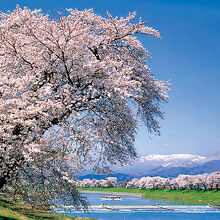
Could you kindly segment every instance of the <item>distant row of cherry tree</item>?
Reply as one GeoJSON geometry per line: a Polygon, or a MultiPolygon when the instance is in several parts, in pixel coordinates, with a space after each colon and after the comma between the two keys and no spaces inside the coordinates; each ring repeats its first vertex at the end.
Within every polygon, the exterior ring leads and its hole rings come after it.
{"type": "Polygon", "coordinates": [[[163,188],[170,189],[180,189],[203,190],[212,189],[219,190],[220,186],[220,172],[213,172],[215,173],[208,174],[188,175],[184,175],[182,174],[175,178],[165,178],[157,176],[158,177],[143,177],[140,179],[135,178],[130,180],[125,181],[119,184],[117,182],[117,178],[115,177],[110,177],[103,179],[99,180],[95,179],[91,180],[90,179],[86,179],[77,182],[77,187],[120,187],[129,188],[152,189],[159,189],[163,188]]]}

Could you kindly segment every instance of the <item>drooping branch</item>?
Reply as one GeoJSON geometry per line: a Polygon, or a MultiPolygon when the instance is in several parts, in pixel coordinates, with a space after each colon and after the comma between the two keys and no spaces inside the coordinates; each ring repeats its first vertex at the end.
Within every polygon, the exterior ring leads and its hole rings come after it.
{"type": "MultiPolygon", "coordinates": [[[[129,22],[134,18],[135,14],[129,14],[127,18],[105,18],[97,15],[91,10],[80,11],[69,9],[69,16],[61,16],[60,21],[52,20],[42,14],[40,10],[22,9],[18,6],[12,13],[1,13],[0,22],[0,140],[0,155],[5,155],[0,162],[4,168],[0,171],[0,187],[13,182],[13,174],[20,185],[30,185],[34,195],[42,199],[48,197],[51,202],[57,192],[64,195],[58,190],[53,194],[49,189],[52,182],[56,187],[50,189],[65,189],[71,190],[70,186],[74,183],[73,170],[75,172],[87,162],[91,162],[100,159],[94,166],[98,170],[109,171],[108,166],[118,162],[123,164],[136,157],[134,141],[139,118],[145,123],[150,132],[159,132],[159,126],[157,119],[163,115],[159,105],[167,101],[167,85],[153,78],[147,65],[149,57],[144,47],[134,35],[139,34],[152,35],[159,38],[159,32],[147,26],[141,21],[135,24],[129,22]],[[48,190],[43,193],[38,193],[41,188],[48,190]],[[61,187],[63,181],[67,187],[61,187]],[[38,182],[40,186],[36,188],[38,182]]],[[[71,195],[76,195],[75,202],[83,203],[74,189],[71,195]]],[[[27,196],[29,195],[25,187],[19,188],[15,182],[16,187],[27,196]]]]}

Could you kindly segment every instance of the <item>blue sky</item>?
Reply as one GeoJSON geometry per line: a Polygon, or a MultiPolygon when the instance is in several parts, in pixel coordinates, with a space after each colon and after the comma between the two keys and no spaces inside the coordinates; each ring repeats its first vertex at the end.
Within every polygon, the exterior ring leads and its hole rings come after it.
{"type": "Polygon", "coordinates": [[[140,39],[144,45],[152,54],[152,59],[149,64],[156,77],[161,80],[172,80],[169,103],[163,106],[165,113],[165,120],[161,122],[161,136],[157,137],[153,135],[149,135],[146,129],[141,127],[137,135],[136,143],[136,147],[139,154],[161,154],[184,153],[194,154],[208,156],[220,156],[220,58],[220,1],[196,0],[135,0],[64,0],[60,1],[56,0],[40,0],[36,1],[26,0],[21,1],[11,0],[0,0],[0,11],[13,10],[18,3],[21,7],[26,6],[32,9],[37,8],[41,8],[43,12],[55,17],[56,11],[63,11],[67,8],[76,8],[82,10],[86,8],[93,8],[96,13],[106,16],[107,9],[114,16],[126,16],[129,11],[137,11],[137,16],[148,22],[148,25],[160,30],[163,40],[159,40],[148,37],[141,37],[140,39]]]}

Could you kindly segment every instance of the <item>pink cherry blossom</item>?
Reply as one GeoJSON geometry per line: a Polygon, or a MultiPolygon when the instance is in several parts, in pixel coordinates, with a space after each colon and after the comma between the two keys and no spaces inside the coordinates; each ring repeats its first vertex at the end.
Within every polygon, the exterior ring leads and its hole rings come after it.
{"type": "MultiPolygon", "coordinates": [[[[22,9],[18,6],[14,11],[0,14],[0,154],[0,190],[9,183],[15,186],[23,182],[18,180],[22,176],[25,184],[44,186],[50,183],[74,182],[73,175],[87,163],[93,164],[96,171],[108,170],[108,165],[119,162],[123,164],[136,156],[134,145],[135,134],[138,126],[138,117],[144,122],[150,132],[159,133],[158,117],[164,117],[159,104],[167,102],[168,97],[167,93],[168,89],[167,84],[154,78],[148,66],[149,53],[135,35],[139,34],[148,35],[161,39],[158,31],[145,25],[141,20],[137,23],[131,23],[136,13],[131,13],[125,18],[113,18],[109,13],[107,18],[97,15],[91,10],[80,11],[71,9],[66,10],[69,14],[58,19],[51,19],[39,10],[22,9]]],[[[39,200],[43,200],[42,194],[39,200]]]]}

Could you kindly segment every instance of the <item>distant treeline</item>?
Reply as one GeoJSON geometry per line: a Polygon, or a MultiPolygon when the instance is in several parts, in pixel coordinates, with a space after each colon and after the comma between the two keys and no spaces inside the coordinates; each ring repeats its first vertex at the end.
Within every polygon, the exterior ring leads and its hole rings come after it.
{"type": "Polygon", "coordinates": [[[95,179],[89,180],[91,179],[85,179],[81,181],[77,181],[76,183],[77,187],[118,187],[128,188],[151,189],[159,189],[163,188],[172,189],[182,189],[201,190],[205,190],[209,189],[211,190],[216,189],[214,190],[219,190],[220,186],[220,172],[213,172],[215,173],[208,174],[188,175],[184,175],[182,174],[175,178],[165,178],[157,176],[158,177],[143,177],[140,179],[135,178],[130,180],[127,180],[119,184],[117,182],[117,178],[115,177],[110,177],[103,179],[99,180],[95,179]]]}

